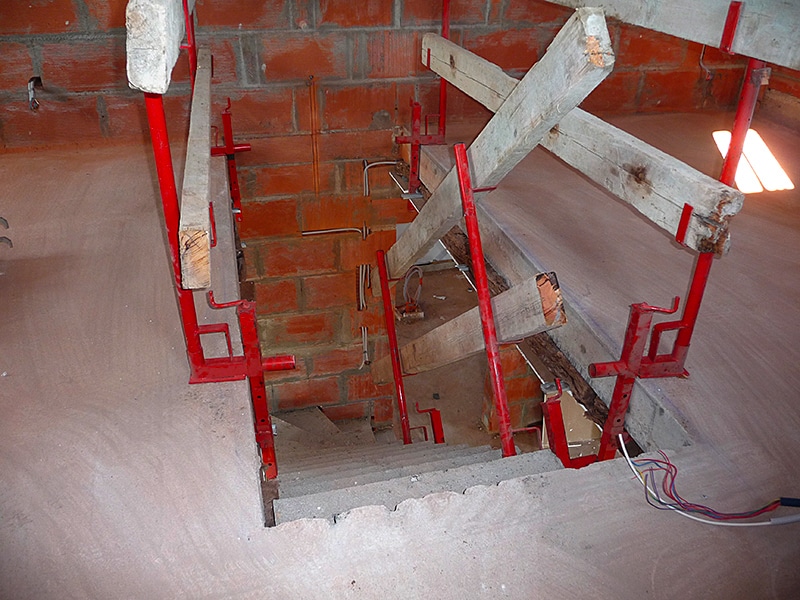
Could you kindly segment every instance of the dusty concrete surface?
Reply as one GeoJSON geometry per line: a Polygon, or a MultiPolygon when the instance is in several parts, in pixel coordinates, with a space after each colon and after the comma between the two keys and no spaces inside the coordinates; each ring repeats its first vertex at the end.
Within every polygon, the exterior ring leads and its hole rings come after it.
{"type": "MultiPolygon", "coordinates": [[[[798,528],[794,526],[742,530],[706,527],[650,508],[623,463],[602,464],[579,472],[563,471],[403,503],[394,513],[378,507],[355,510],[334,526],[323,520],[300,521],[263,530],[245,383],[190,386],[160,225],[149,148],[122,148],[91,151],[2,156],[0,162],[3,216],[9,218],[15,249],[0,248],[0,381],[0,598],[419,598],[534,597],[659,598],[793,598],[800,587],[798,528]]],[[[692,353],[695,380],[679,406],[703,443],[672,455],[682,471],[678,483],[685,495],[730,510],[749,508],[782,494],[799,496],[797,456],[796,365],[774,364],[769,349],[753,343],[761,323],[737,316],[727,299],[755,300],[753,281],[771,285],[767,315],[781,323],[770,340],[791,354],[792,323],[785,307],[796,306],[796,206],[763,200],[737,221],[735,244],[763,258],[737,273],[734,253],[714,274],[720,285],[728,268],[735,279],[717,293],[716,309],[706,309],[692,353]],[[730,361],[741,355],[754,367],[727,384],[718,395],[700,393],[711,384],[699,360],[715,348],[730,361]],[[708,326],[714,313],[730,317],[723,329],[743,331],[733,342],[708,326]],[[763,245],[781,239],[782,252],[763,254],[763,245]],[[778,206],[780,222],[771,221],[778,206]]],[[[613,305],[621,323],[628,292],[641,301],[641,290],[622,290],[613,305]]]]}

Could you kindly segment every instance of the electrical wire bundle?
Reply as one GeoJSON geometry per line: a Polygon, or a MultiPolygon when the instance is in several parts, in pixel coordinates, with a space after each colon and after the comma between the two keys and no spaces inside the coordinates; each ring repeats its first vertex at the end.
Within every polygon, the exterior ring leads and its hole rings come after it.
{"type": "Polygon", "coordinates": [[[629,467],[645,489],[645,497],[648,504],[660,510],[671,510],[693,520],[713,525],[746,527],[787,524],[800,521],[800,514],[778,517],[765,521],[757,521],[737,522],[756,517],[775,510],[780,506],[800,507],[800,498],[779,498],[759,508],[749,511],[730,513],[722,512],[701,504],[689,502],[678,493],[675,482],[678,472],[677,466],[671,462],[667,455],[659,450],[662,459],[650,458],[638,460],[631,459],[620,435],[619,443],[629,467]],[[706,519],[695,515],[703,515],[706,519]]]}

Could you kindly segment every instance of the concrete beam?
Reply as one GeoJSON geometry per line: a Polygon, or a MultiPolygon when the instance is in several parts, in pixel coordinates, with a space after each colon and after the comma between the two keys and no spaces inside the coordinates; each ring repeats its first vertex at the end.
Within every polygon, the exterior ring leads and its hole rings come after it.
{"type": "MultiPolygon", "coordinates": [[[[168,89],[171,79],[171,74],[179,54],[185,31],[185,19],[181,0],[130,0],[126,9],[126,26],[127,74],[130,87],[147,93],[164,94],[168,89]]],[[[195,0],[189,0],[189,10],[193,12],[195,0]]]]}

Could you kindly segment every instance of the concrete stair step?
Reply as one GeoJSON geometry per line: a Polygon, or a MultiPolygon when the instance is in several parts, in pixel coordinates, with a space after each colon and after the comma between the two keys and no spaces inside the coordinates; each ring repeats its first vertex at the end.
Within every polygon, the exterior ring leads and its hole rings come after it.
{"type": "Polygon", "coordinates": [[[397,447],[387,448],[384,453],[376,453],[347,460],[342,460],[319,466],[307,466],[301,469],[294,469],[289,466],[285,466],[280,477],[282,483],[305,481],[321,479],[334,479],[358,477],[364,473],[375,472],[409,466],[418,466],[432,461],[455,460],[460,460],[473,455],[483,453],[488,449],[484,447],[456,446],[452,447],[440,445],[430,447],[413,449],[413,445],[409,447],[397,447]]]}
{"type": "Polygon", "coordinates": [[[279,480],[280,496],[284,498],[295,497],[355,486],[436,471],[445,471],[471,464],[488,462],[500,458],[502,453],[498,450],[485,450],[463,455],[448,456],[418,464],[400,465],[375,469],[375,465],[368,465],[361,469],[345,472],[331,472],[328,476],[293,480],[279,480]]]}
{"type": "Polygon", "coordinates": [[[437,456],[444,452],[467,452],[474,451],[468,446],[458,446],[436,445],[431,442],[422,442],[406,445],[399,443],[389,444],[375,444],[370,446],[350,447],[341,447],[324,449],[316,456],[306,454],[302,456],[278,456],[279,464],[283,466],[283,473],[307,474],[313,471],[331,468],[340,470],[348,465],[363,463],[378,465],[395,461],[405,464],[413,462],[425,462],[429,456],[437,456]]]}
{"type": "Polygon", "coordinates": [[[562,465],[551,452],[541,451],[480,463],[476,463],[450,469],[392,478],[388,480],[289,498],[278,498],[273,505],[277,524],[312,517],[329,519],[346,518],[345,512],[361,506],[380,505],[393,509],[402,501],[409,498],[420,498],[433,493],[447,491],[462,493],[466,488],[478,485],[494,485],[504,480],[561,469],[562,465]]]}
{"type": "Polygon", "coordinates": [[[314,436],[324,439],[341,433],[341,430],[317,407],[311,407],[305,409],[282,412],[275,415],[276,416],[300,429],[304,430],[314,436]]]}

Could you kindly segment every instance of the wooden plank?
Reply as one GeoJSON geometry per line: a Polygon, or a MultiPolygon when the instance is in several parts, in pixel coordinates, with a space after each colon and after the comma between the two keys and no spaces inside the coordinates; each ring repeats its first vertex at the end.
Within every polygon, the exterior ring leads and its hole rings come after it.
{"type": "MultiPolygon", "coordinates": [[[[728,226],[730,218],[742,209],[744,195],[629,134],[577,108],[564,116],[542,141],[542,146],[616,196],[673,237],[677,233],[685,202],[694,206],[684,242],[690,248],[724,254],[729,246],[728,226]]],[[[431,64],[438,74],[467,93],[477,89],[480,95],[473,97],[492,110],[513,90],[517,80],[505,74],[498,74],[494,65],[466,50],[448,42],[444,44],[433,43],[438,36],[427,34],[422,43],[431,49],[431,64]],[[490,95],[484,91],[496,85],[496,93],[490,95]],[[484,85],[475,84],[485,76],[484,85]]],[[[439,155],[432,159],[426,156],[426,148],[421,160],[425,171],[442,168],[443,157],[439,155]]]]}
{"type": "MultiPolygon", "coordinates": [[[[600,9],[579,9],[559,32],[541,60],[535,64],[515,88],[468,150],[475,188],[493,187],[536,146],[552,127],[587,96],[613,69],[614,57],[603,14],[600,9]]],[[[399,277],[429,250],[434,243],[460,220],[461,208],[457,174],[453,168],[417,217],[387,254],[387,264],[391,278],[399,277]]],[[[479,203],[483,194],[478,192],[476,199],[479,203]]]]}
{"type": "MultiPolygon", "coordinates": [[[[605,0],[601,3],[607,15],[622,21],[713,47],[719,47],[731,0],[654,0],[605,0]]],[[[743,5],[739,23],[732,47],[734,53],[763,60],[794,69],[800,69],[800,46],[796,42],[800,34],[800,4],[794,0],[747,0],[743,5]]],[[[575,8],[598,5],[596,0],[548,0],[556,4],[575,8]]]]}
{"type": "MultiPolygon", "coordinates": [[[[523,338],[558,327],[567,322],[560,290],[554,273],[537,275],[494,297],[492,303],[499,342],[507,342],[523,338]]],[[[445,323],[399,349],[404,374],[416,374],[450,364],[484,350],[484,342],[478,306],[445,323]]],[[[373,379],[378,383],[385,383],[392,380],[391,358],[387,356],[375,362],[372,367],[373,379]]]]}
{"type": "Polygon", "coordinates": [[[200,289],[209,287],[211,283],[210,254],[211,229],[209,209],[210,195],[210,133],[211,59],[209,49],[201,49],[198,53],[198,65],[192,102],[189,132],[181,199],[179,237],[182,283],[183,289],[200,289]]]}

